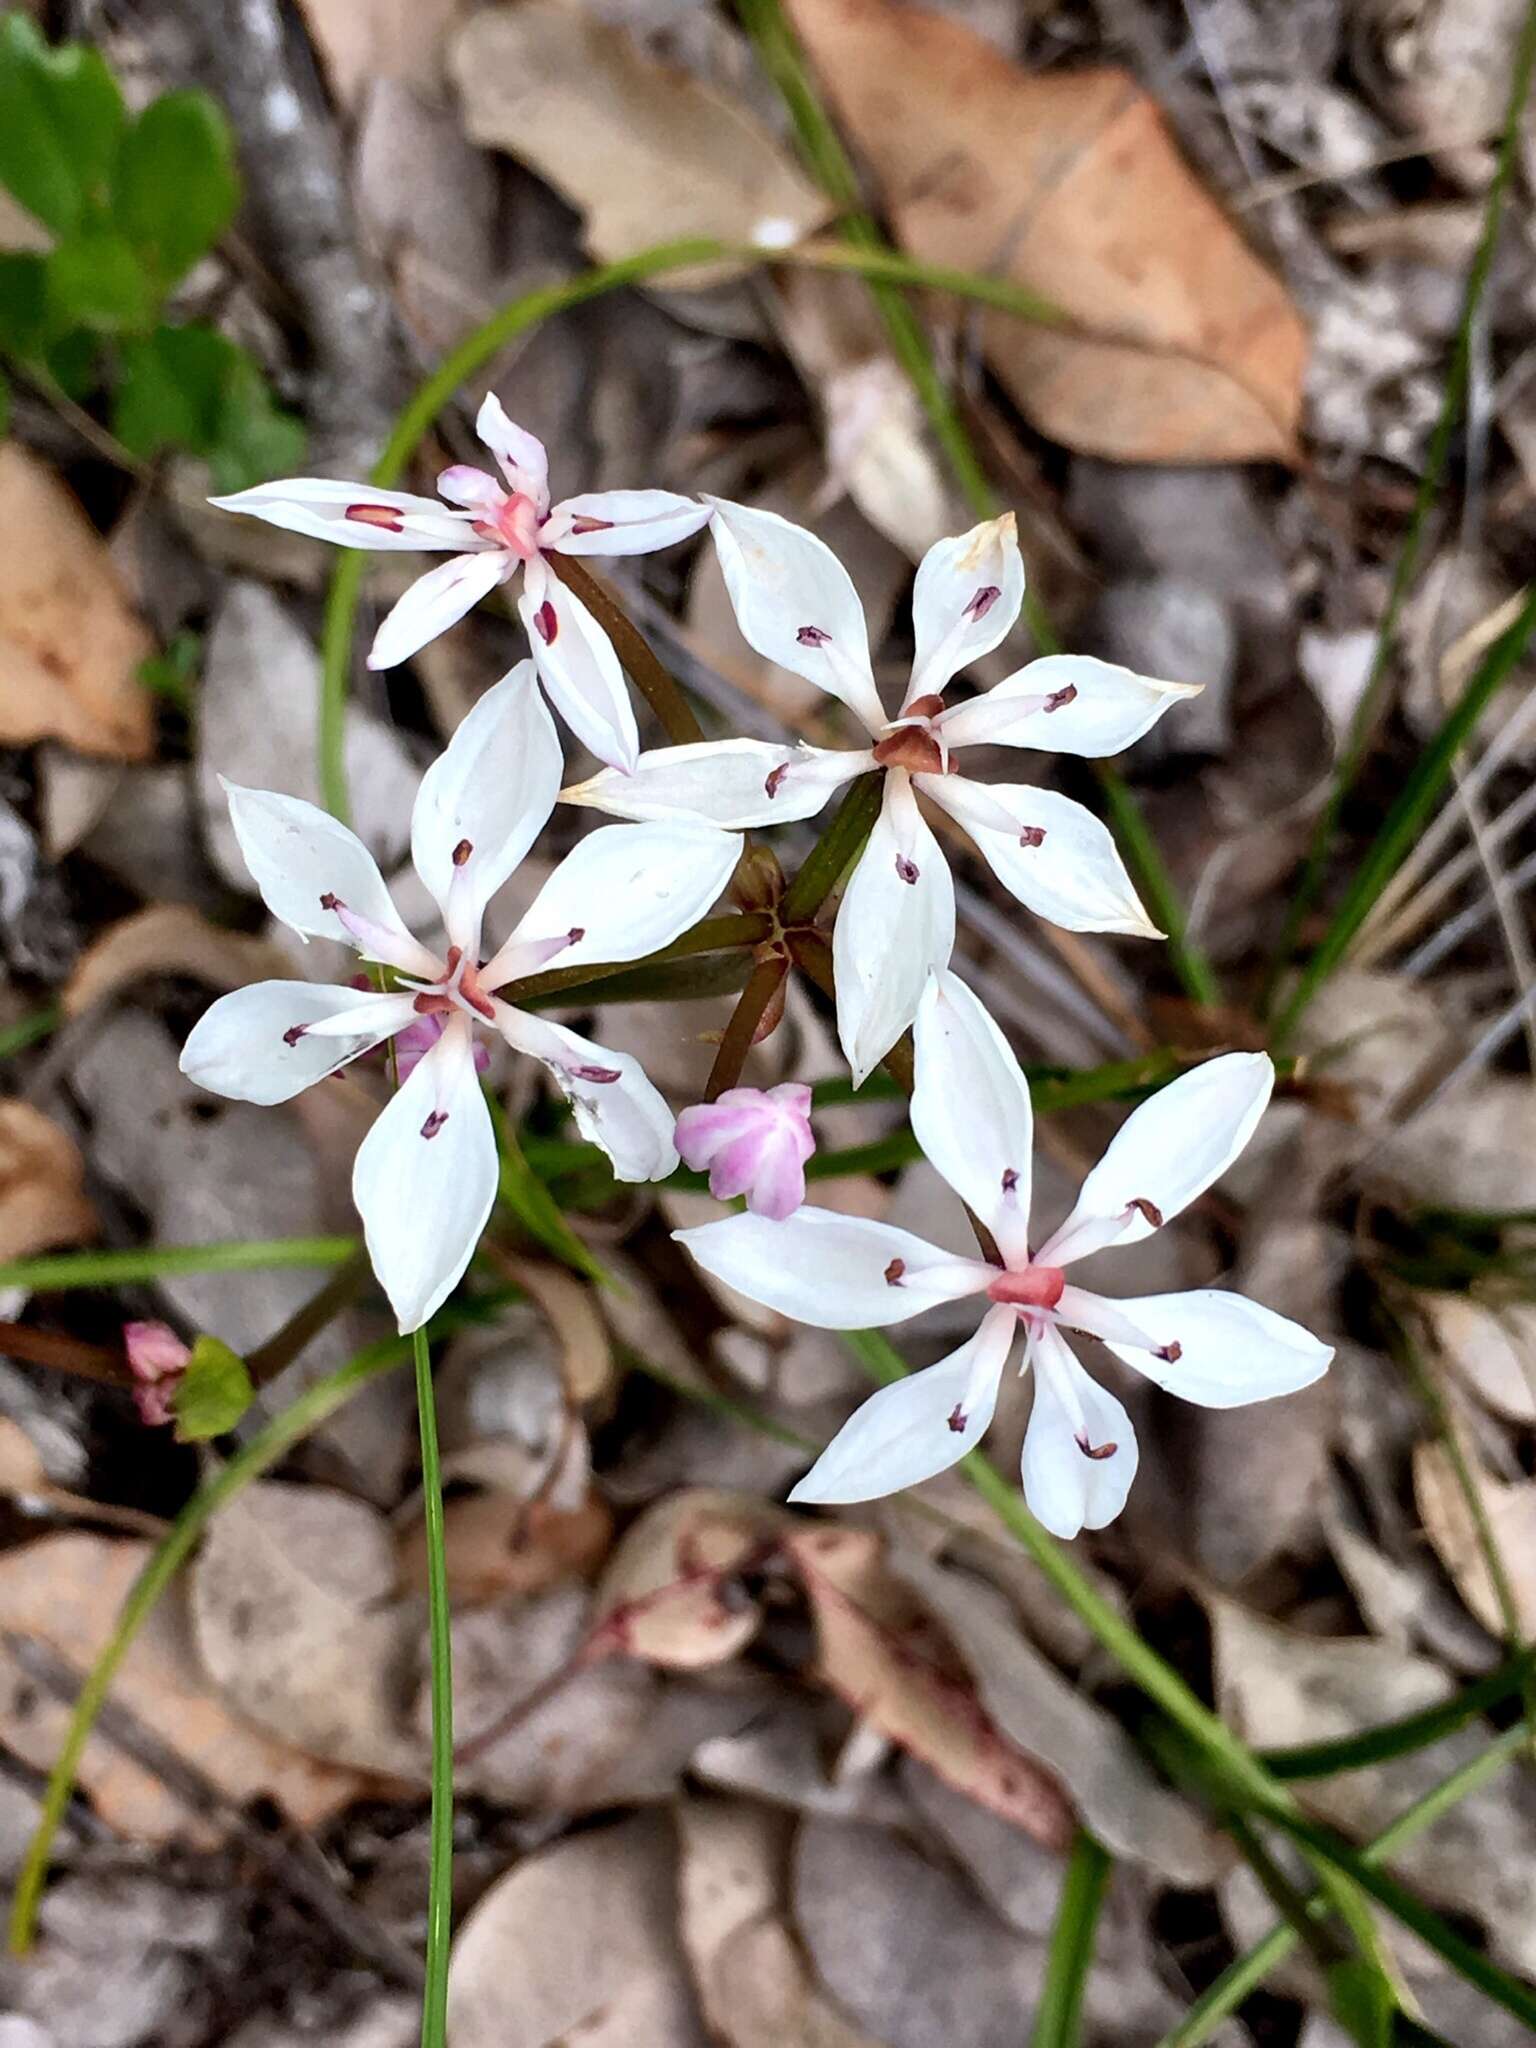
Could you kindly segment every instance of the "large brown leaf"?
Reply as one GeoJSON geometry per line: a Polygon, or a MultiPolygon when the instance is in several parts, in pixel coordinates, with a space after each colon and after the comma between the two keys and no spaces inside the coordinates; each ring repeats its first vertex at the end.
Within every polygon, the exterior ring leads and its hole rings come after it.
{"type": "Polygon", "coordinates": [[[1308,338],[1284,287],[1256,257],[1181,159],[1158,108],[1126,72],[1112,67],[1031,76],[957,21],[891,0],[789,0],[791,14],[838,115],[877,179],[900,242],[925,260],[1010,278],[1051,300],[1079,325],[1068,332],[989,312],[984,323],[985,351],[1019,406],[1044,433],[1080,451],[1126,461],[1193,462],[1293,458],[1308,338]]]}

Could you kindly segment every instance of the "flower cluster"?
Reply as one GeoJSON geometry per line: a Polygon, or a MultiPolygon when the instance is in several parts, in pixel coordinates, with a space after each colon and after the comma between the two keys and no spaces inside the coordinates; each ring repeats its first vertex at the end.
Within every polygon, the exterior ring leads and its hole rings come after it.
{"type": "Polygon", "coordinates": [[[487,396],[477,426],[500,471],[445,469],[436,500],[322,478],[272,484],[216,503],[351,547],[447,552],[383,620],[369,658],[376,668],[401,662],[521,571],[518,607],[532,653],[479,701],[423,779],[411,819],[411,854],[442,931],[412,936],[366,847],[333,817],[294,797],[229,787],[230,816],[267,908],[302,937],[342,939],[378,968],[378,988],[279,980],[239,990],[214,1003],[186,1041],[183,1070],[217,1093],[277,1104],[389,1040],[398,1087],[359,1148],[352,1185],[372,1261],[404,1331],[425,1322],[463,1275],[497,1197],[499,1152],[480,1080],[484,1030],[545,1065],[621,1180],[664,1179],[683,1157],[746,1211],[678,1235],[706,1270],[757,1301],[821,1328],[888,1325],[965,1296],[984,1304],[976,1335],[946,1360],[873,1397],[830,1445],[793,1498],[861,1500],[927,1479],[971,1449],[988,1426],[1016,1334],[1036,1381],[1023,1473],[1031,1506],[1059,1534],[1102,1525],[1120,1510],[1136,1468],[1136,1440],[1126,1411],[1078,1365],[1063,1331],[1094,1335],[1129,1366],[1188,1399],[1222,1407],[1293,1391],[1324,1371],[1330,1354],[1302,1329],[1230,1292],[1210,1290],[1114,1303],[1067,1282],[1066,1267],[1090,1253],[1145,1236],[1202,1193],[1244,1147],[1268,1099],[1274,1072],[1262,1054],[1210,1059],[1131,1114],[1064,1224],[1035,1251],[1030,1244],[1031,1105],[1025,1079],[997,1025],[953,972],[954,884],[924,802],[961,828],[1002,885],[1030,910],[1071,930],[1156,935],[1101,821],[1054,790],[961,772],[981,745],[1101,757],[1124,749],[1193,689],[1084,657],[1047,656],[952,704],[945,699],[961,671],[1002,645],[1024,602],[1024,572],[1010,516],[930,548],[914,582],[912,674],[894,716],[881,703],[857,591],[829,549],[786,519],[725,501],[635,489],[550,501],[546,451],[487,396]],[[889,1226],[804,1206],[810,1089],[732,1089],[676,1118],[634,1060],[520,1007],[516,987],[544,967],[630,963],[660,952],[708,912],[736,871],[745,830],[809,818],[856,777],[882,776],[879,816],[843,888],[832,937],[838,1036],[857,1083],[914,1030],[913,1126],[924,1151],[972,1211],[988,1256],[961,1259],[889,1226]],[[863,727],[864,744],[840,749],[731,739],[643,751],[617,654],[559,558],[648,552],[709,528],[742,636],[756,651],[836,698],[863,727]],[[486,942],[485,918],[561,799],[623,820],[591,831],[548,875],[499,947],[486,942]],[[562,750],[544,695],[604,768],[562,791],[562,750]]]}

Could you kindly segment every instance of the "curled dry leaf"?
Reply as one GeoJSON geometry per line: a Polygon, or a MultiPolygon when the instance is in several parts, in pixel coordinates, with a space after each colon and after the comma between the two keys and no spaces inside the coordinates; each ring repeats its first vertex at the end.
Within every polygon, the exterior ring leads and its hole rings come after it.
{"type": "MultiPolygon", "coordinates": [[[[591,1577],[606,1556],[612,1541],[612,1511],[594,1494],[570,1509],[542,1500],[527,1501],[509,1493],[491,1490],[450,1498],[443,1514],[448,1585],[453,1600],[475,1603],[538,1593],[569,1579],[591,1577]]],[[[400,1545],[401,1574],[405,1583],[421,1593],[428,1589],[428,1572],[425,1527],[418,1522],[400,1545]]]]}
{"type": "Polygon", "coordinates": [[[300,0],[300,12],[338,100],[351,111],[377,81],[400,81],[429,92],[441,84],[442,48],[446,35],[464,11],[464,0],[300,0]]]}
{"type": "MultiPolygon", "coordinates": [[[[754,118],[706,85],[644,57],[626,32],[596,20],[568,0],[524,0],[515,8],[485,9],[471,18],[453,46],[451,61],[471,139],[512,153],[556,187],[586,218],[586,243],[594,258],[607,262],[676,238],[711,237],[729,243],[792,242],[829,217],[829,204],[794,166],[783,148],[754,118]]],[[[699,271],[672,273],[673,284],[701,281],[699,271]]]]}
{"type": "Polygon", "coordinates": [[[612,1650],[673,1670],[699,1669],[729,1661],[751,1641],[762,1619],[757,1603],[739,1589],[739,1574],[772,1552],[796,1519],[785,1511],[747,1496],[700,1488],[686,1490],[661,1501],[638,1520],[621,1541],[599,1585],[594,1631],[600,1630],[612,1650]]]}
{"type": "Polygon", "coordinates": [[[0,743],[16,745],[54,737],[84,752],[121,760],[143,760],[152,749],[153,705],[137,678],[138,667],[151,651],[150,637],[134,611],[118,569],[105,543],[70,492],[41,464],[13,441],[0,444],[0,527],[7,539],[0,557],[0,743]]]}
{"type": "MultiPolygon", "coordinates": [[[[1507,1632],[1501,1605],[1472,1513],[1456,1475],[1451,1457],[1443,1444],[1426,1442],[1416,1447],[1413,1459],[1414,1497],[1429,1541],[1471,1613],[1494,1637],[1507,1632]]],[[[1536,1480],[1507,1483],[1472,1463],[1471,1473],[1512,1595],[1521,1633],[1528,1636],[1536,1626],[1536,1480]]]]}
{"type": "Polygon", "coordinates": [[[1419,1296],[1420,1307],[1429,1320],[1437,1344],[1459,1379],[1490,1409],[1510,1421],[1529,1426],[1536,1422],[1536,1305],[1518,1300],[1494,1307],[1462,1292],[1419,1296]]]}
{"type": "Polygon", "coordinates": [[[970,1675],[957,1666],[920,1600],[887,1569],[883,1540],[873,1532],[824,1526],[803,1528],[785,1538],[785,1549],[802,1578],[816,1621],[821,1676],[864,1721],[926,1763],[957,1790],[1021,1828],[1046,1846],[1064,1850],[1075,1834],[1077,1812],[1057,1777],[1001,1732],[979,1700],[970,1675]]]}
{"type": "Polygon", "coordinates": [[[1023,1638],[1006,1606],[988,1586],[909,1555],[893,1558],[893,1569],[936,1617],[973,1672],[981,1705],[1004,1735],[1060,1778],[1087,1827],[1113,1853],[1186,1887],[1208,1884],[1223,1865],[1223,1849],[1191,1807],[1160,1782],[1119,1723],[1076,1690],[1023,1638]]]}
{"type": "Polygon", "coordinates": [[[84,1190],[84,1168],[79,1152],[70,1136],[34,1106],[18,1100],[0,1100],[0,1261],[18,1260],[49,1249],[82,1243],[96,1234],[97,1219],[84,1190]]]}
{"type": "Polygon", "coordinates": [[[573,1406],[584,1407],[599,1401],[611,1391],[614,1381],[614,1363],[609,1333],[592,1289],[570,1273],[545,1261],[506,1255],[496,1261],[503,1271],[525,1290],[543,1314],[560,1343],[562,1375],[567,1398],[573,1406]]]}
{"type": "MultiPolygon", "coordinates": [[[[299,1826],[316,1826],[356,1798],[363,1784],[354,1773],[318,1762],[231,1714],[212,1692],[192,1653],[179,1596],[175,1591],[155,1607],[114,1680],[114,1698],[239,1805],[268,1796],[299,1826]]],[[[130,1587],[150,1554],[150,1543],[72,1531],[48,1536],[0,1554],[0,1634],[36,1638],[83,1676],[108,1640],[130,1587]]],[[[80,1780],[104,1822],[130,1840],[153,1843],[185,1838],[209,1845],[213,1834],[206,1815],[194,1817],[167,1785],[98,1733],[84,1751],[80,1780]]],[[[0,1740],[34,1767],[47,1770],[59,1752],[69,1715],[69,1704],[48,1698],[8,1649],[0,1649],[0,1740]]]]}
{"type": "Polygon", "coordinates": [[[461,1929],[453,1950],[448,1989],[448,2032],[455,2048],[549,2048],[579,2040],[583,2048],[706,2048],[706,2038],[693,2001],[677,1936],[675,1855],[666,1820],[647,1814],[568,1839],[519,1863],[484,1895],[461,1929]]]}
{"type": "Polygon", "coordinates": [[[81,956],[65,988],[62,1003],[71,1017],[157,973],[181,974],[227,991],[264,978],[291,978],[292,958],[274,943],[260,937],[219,928],[190,906],[178,904],[151,905],[107,927],[81,956]]]}
{"type": "Polygon", "coordinates": [[[790,0],[790,12],[834,106],[878,180],[901,243],[922,259],[1008,278],[1046,298],[1075,322],[1070,332],[990,312],[984,322],[986,353],[1019,406],[1043,432],[1079,451],[1129,461],[1204,462],[1294,458],[1308,340],[1301,318],[1277,278],[1262,265],[1180,157],[1159,108],[1126,71],[1108,67],[1030,75],[957,20],[890,0],[790,0]]]}

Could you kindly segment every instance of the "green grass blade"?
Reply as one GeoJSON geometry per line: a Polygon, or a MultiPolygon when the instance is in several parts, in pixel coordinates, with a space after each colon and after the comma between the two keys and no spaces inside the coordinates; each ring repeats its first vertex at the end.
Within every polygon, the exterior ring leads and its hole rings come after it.
{"type": "Polygon", "coordinates": [[[446,1568],[444,1512],[430,1349],[425,1328],[418,1328],[411,1339],[420,1435],[423,1513],[429,1606],[431,1724],[431,1803],[430,1807],[428,1911],[421,2039],[423,2048],[446,2048],[448,1975],[452,1932],[452,1872],[454,1837],[453,1745],[453,1702],[451,1664],[451,1620],[446,1568]]]}
{"type": "Polygon", "coordinates": [[[332,1266],[344,1263],[359,1247],[355,1237],[317,1236],[267,1240],[213,1242],[205,1245],[148,1247],[117,1251],[86,1251],[36,1256],[0,1265],[0,1287],[25,1287],[37,1293],[132,1284],[181,1275],[332,1266]]]}
{"type": "Polygon", "coordinates": [[[1046,1970],[1029,2048],[1080,2048],[1082,2009],[1097,1936],[1098,1924],[1112,1869],[1112,1858],[1090,1834],[1080,1830],[1068,1862],[1049,1947],[1046,1970]]]}
{"type": "Polygon", "coordinates": [[[1343,1772],[1370,1767],[1433,1745],[1519,1693],[1536,1672],[1536,1651],[1526,1650],[1445,1702],[1349,1736],[1322,1743],[1261,1751],[1260,1758],[1271,1775],[1285,1783],[1336,1776],[1343,1772]]]}

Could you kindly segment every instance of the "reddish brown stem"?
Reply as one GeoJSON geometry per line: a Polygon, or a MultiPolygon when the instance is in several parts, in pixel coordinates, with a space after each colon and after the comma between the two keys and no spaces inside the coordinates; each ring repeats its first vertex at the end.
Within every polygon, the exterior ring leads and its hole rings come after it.
{"type": "Polygon", "coordinates": [[[720,1043],[705,1089],[704,1100],[710,1103],[726,1090],[737,1085],[758,1030],[788,971],[789,962],[783,955],[775,953],[757,964],[742,991],[720,1043]]]}
{"type": "Polygon", "coordinates": [[[133,1379],[124,1355],[65,1335],[37,1329],[10,1321],[0,1321],[0,1354],[119,1388],[132,1387],[133,1379]]]}
{"type": "Polygon", "coordinates": [[[585,605],[609,636],[621,662],[645,698],[673,744],[690,744],[704,740],[704,731],[673,676],[605,586],[576,558],[553,550],[542,558],[568,589],[585,605]]]}

